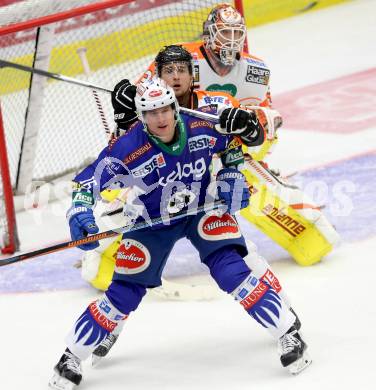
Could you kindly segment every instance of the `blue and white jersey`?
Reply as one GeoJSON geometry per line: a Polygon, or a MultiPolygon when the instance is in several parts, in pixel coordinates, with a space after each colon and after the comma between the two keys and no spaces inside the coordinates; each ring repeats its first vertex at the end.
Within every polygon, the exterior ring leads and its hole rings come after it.
{"type": "Polygon", "coordinates": [[[174,208],[175,202],[184,200],[186,206],[194,202],[194,207],[204,204],[211,177],[209,168],[214,154],[222,154],[222,160],[225,166],[237,165],[243,161],[240,142],[236,138],[219,134],[211,121],[199,119],[193,116],[181,114],[178,123],[179,136],[175,143],[166,145],[146,132],[141,122],[136,122],[127,133],[113,141],[100,154],[96,161],[87,167],[74,178],[75,182],[86,191],[92,192],[97,199],[101,191],[107,188],[129,187],[141,189],[139,199],[144,205],[149,217],[153,218],[179,211],[179,207],[174,208]]]}

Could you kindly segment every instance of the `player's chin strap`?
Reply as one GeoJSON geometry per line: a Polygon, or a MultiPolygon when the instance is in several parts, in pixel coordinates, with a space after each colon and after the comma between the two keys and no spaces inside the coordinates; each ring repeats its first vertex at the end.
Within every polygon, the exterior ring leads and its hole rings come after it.
{"type": "Polygon", "coordinates": [[[218,200],[195,208],[189,208],[187,209],[172,215],[165,215],[145,221],[137,223],[131,227],[125,226],[116,229],[98,233],[78,240],[64,242],[51,246],[29,252],[19,255],[0,260],[0,267],[43,255],[49,253],[51,253],[74,247],[88,243],[116,236],[124,232],[131,232],[164,224],[176,221],[192,215],[196,215],[202,212],[207,212],[219,209],[228,208],[222,200],[218,200]]]}

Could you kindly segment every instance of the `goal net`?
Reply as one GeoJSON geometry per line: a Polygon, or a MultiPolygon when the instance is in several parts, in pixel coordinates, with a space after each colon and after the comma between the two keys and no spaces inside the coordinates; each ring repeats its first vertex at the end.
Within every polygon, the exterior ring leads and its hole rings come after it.
{"type": "MultiPolygon", "coordinates": [[[[158,1],[146,0],[34,0],[19,2],[0,8],[0,59],[84,80],[111,90],[117,82],[124,78],[135,80],[143,72],[162,46],[178,42],[195,41],[201,38],[202,26],[211,8],[221,2],[209,0],[158,1]],[[77,51],[81,48],[85,48],[86,57],[92,74],[87,77],[77,51]]],[[[64,178],[69,181],[76,171],[92,160],[107,143],[105,122],[111,130],[114,126],[112,118],[112,108],[109,94],[97,91],[104,111],[101,117],[91,89],[45,78],[9,67],[1,67],[0,72],[0,101],[5,142],[4,149],[6,153],[10,184],[8,189],[0,183],[0,211],[2,246],[6,245],[9,228],[9,220],[4,203],[4,193],[10,191],[14,194],[24,194],[44,184],[64,178]]],[[[242,1],[235,1],[235,6],[239,9],[242,1]]]]}

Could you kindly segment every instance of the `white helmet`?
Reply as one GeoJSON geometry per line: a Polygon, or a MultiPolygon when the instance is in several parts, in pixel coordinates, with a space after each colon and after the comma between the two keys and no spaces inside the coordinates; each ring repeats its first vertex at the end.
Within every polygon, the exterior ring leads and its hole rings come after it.
{"type": "Polygon", "coordinates": [[[222,3],[214,7],[209,14],[203,26],[203,36],[206,47],[211,49],[219,58],[222,63],[226,65],[233,65],[236,57],[243,51],[244,43],[246,36],[246,28],[244,19],[240,13],[230,4],[226,3],[222,3]]]}
{"type": "Polygon", "coordinates": [[[135,103],[137,112],[140,119],[144,122],[142,112],[149,111],[163,107],[173,105],[176,115],[178,112],[178,106],[173,88],[167,85],[164,80],[158,78],[154,78],[141,83],[138,85],[135,99],[135,103]]]}

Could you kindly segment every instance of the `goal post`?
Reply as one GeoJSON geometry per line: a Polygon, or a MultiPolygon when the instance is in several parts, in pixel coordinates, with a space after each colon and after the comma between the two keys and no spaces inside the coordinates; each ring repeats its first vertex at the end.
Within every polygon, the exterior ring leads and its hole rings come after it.
{"type": "MultiPolygon", "coordinates": [[[[123,77],[135,81],[147,67],[162,46],[174,43],[200,40],[203,24],[210,10],[222,1],[204,0],[31,0],[26,0],[0,8],[0,59],[84,80],[89,80],[76,49],[84,47],[91,72],[89,81],[111,90],[123,77]]],[[[6,189],[4,183],[0,183],[0,203],[4,203],[4,191],[22,196],[44,184],[73,177],[74,173],[93,160],[106,144],[108,137],[104,130],[90,89],[26,73],[19,70],[3,67],[0,71],[0,99],[2,106],[2,125],[4,132],[3,146],[6,150],[7,160],[7,168],[11,187],[6,189]]],[[[97,91],[105,117],[109,119],[109,128],[115,127],[109,94],[97,91]]],[[[243,10],[242,0],[232,2],[237,9],[243,10]]],[[[10,218],[0,213],[0,219],[10,218]]]]}
{"type": "Polygon", "coordinates": [[[18,248],[18,238],[14,206],[12,189],[8,166],[9,166],[7,154],[5,135],[2,118],[1,105],[0,101],[0,172],[1,176],[0,195],[0,245],[1,253],[6,254],[13,254],[18,248]]]}

